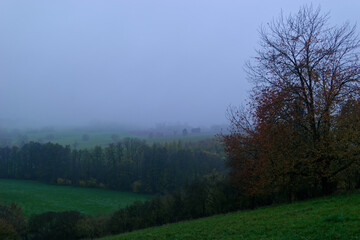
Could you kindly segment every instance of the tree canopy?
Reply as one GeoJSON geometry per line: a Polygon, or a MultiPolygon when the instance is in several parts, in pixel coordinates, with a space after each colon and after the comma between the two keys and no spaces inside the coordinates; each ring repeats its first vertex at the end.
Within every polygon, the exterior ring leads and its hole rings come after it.
{"type": "Polygon", "coordinates": [[[228,162],[232,169],[232,179],[243,192],[250,196],[279,193],[292,199],[301,196],[329,193],[340,188],[349,188],[359,184],[359,179],[354,178],[359,172],[359,143],[353,135],[360,133],[358,120],[360,91],[359,86],[360,65],[358,57],[360,43],[355,27],[347,23],[340,26],[330,26],[329,15],[321,12],[320,8],[315,9],[311,6],[303,6],[297,13],[286,17],[282,14],[260,29],[260,48],[256,51],[256,55],[247,65],[248,76],[254,85],[250,99],[246,107],[229,109],[228,114],[231,126],[230,134],[223,136],[229,158],[228,162]]]}

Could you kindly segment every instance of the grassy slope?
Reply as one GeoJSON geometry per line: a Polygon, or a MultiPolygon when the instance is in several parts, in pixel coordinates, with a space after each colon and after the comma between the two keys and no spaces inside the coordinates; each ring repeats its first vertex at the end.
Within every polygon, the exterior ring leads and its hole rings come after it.
{"type": "Polygon", "coordinates": [[[25,215],[29,216],[34,213],[36,214],[48,211],[56,211],[77,210],[85,214],[96,215],[110,213],[116,210],[120,207],[124,207],[137,200],[143,201],[149,198],[150,196],[138,194],[120,192],[100,189],[81,188],[66,186],[59,186],[49,185],[31,181],[0,179],[0,202],[5,203],[15,202],[21,206],[25,215]]]}
{"type": "Polygon", "coordinates": [[[143,239],[152,239],[156,240],[167,239],[187,240],[216,239],[284,239],[345,239],[360,239],[360,191],[357,192],[312,200],[277,206],[268,207],[250,211],[245,211],[195,220],[153,228],[101,239],[104,240],[143,239]]]}

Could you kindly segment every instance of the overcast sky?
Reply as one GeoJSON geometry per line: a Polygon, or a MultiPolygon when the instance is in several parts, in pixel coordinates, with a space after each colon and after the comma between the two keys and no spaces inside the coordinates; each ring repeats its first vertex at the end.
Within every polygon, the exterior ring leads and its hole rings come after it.
{"type": "Polygon", "coordinates": [[[50,0],[0,0],[0,124],[19,123],[42,125],[60,125],[65,124],[84,125],[95,122],[134,124],[152,126],[157,123],[186,123],[192,125],[206,125],[226,123],[225,112],[229,105],[239,105],[245,101],[251,87],[244,72],[244,63],[255,55],[255,50],[258,46],[258,30],[260,25],[270,21],[282,11],[286,14],[296,12],[303,4],[312,2],[314,6],[321,5],[323,12],[330,11],[332,23],[341,24],[348,20],[352,23],[360,23],[360,1],[325,1],[284,1],[198,0],[50,0]]]}

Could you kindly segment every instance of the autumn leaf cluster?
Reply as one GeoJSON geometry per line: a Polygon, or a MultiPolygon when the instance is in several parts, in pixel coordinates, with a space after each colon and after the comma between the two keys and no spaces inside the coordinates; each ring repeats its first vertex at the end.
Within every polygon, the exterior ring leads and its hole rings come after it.
{"type": "Polygon", "coordinates": [[[331,193],[340,190],[355,188],[360,186],[360,162],[359,158],[360,148],[359,142],[360,132],[360,63],[358,57],[359,39],[355,28],[348,23],[338,26],[330,26],[328,14],[323,14],[319,8],[315,9],[311,6],[304,6],[297,13],[286,17],[282,14],[260,30],[260,47],[254,58],[247,65],[248,76],[254,85],[250,99],[245,107],[227,109],[230,122],[230,134],[222,136],[228,156],[228,163],[231,168],[231,179],[241,192],[248,196],[274,195],[290,200],[331,193]]]}

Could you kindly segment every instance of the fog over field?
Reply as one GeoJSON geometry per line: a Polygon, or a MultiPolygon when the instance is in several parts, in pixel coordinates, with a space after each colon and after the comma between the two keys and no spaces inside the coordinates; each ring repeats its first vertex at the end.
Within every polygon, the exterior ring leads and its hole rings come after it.
{"type": "MultiPolygon", "coordinates": [[[[230,105],[240,105],[248,96],[251,84],[247,81],[244,69],[244,63],[255,55],[255,50],[258,46],[258,29],[261,24],[265,24],[282,11],[286,14],[297,12],[299,7],[311,1],[294,1],[278,0],[274,1],[202,0],[138,0],[134,1],[106,0],[33,0],[1,0],[0,8],[0,126],[86,125],[96,123],[112,123],[150,127],[162,122],[199,125],[223,124],[227,122],[225,115],[226,108],[230,105]]],[[[352,0],[336,1],[322,1],[312,1],[314,7],[321,6],[323,12],[331,11],[331,23],[341,24],[345,19],[353,23],[360,23],[360,2],[352,0]]]]}

